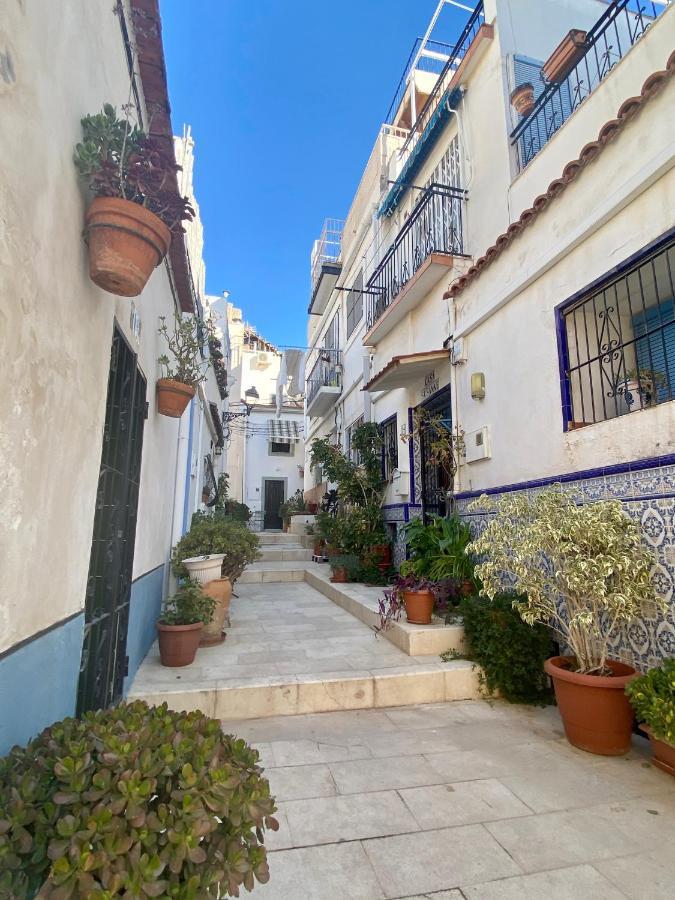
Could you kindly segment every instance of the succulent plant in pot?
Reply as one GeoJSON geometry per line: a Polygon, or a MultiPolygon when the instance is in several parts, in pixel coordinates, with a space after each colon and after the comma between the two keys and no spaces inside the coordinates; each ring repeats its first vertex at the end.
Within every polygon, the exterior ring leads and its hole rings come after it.
{"type": "Polygon", "coordinates": [[[675,658],[665,660],[659,667],[651,669],[646,673],[637,677],[627,685],[626,692],[642,729],[648,734],[654,755],[652,759],[652,764],[675,777],[675,658]]]}
{"type": "Polygon", "coordinates": [[[168,329],[165,316],[160,316],[160,326],[157,333],[166,341],[167,351],[157,359],[163,376],[157,381],[156,388],[158,410],[160,414],[174,418],[180,418],[195,394],[198,385],[206,379],[209,363],[208,358],[202,359],[200,351],[204,326],[200,319],[192,316],[181,317],[175,313],[173,330],[168,329]]]}
{"type": "Polygon", "coordinates": [[[194,660],[201,637],[203,626],[211,620],[216,604],[215,600],[203,592],[201,586],[195,582],[188,580],[180,584],[175,594],[165,602],[157,626],[160,654],[162,665],[170,667],[181,667],[191,664],[194,660]]]}
{"type": "Polygon", "coordinates": [[[112,104],[105,104],[102,112],[82,118],[82,141],[76,145],[74,159],[77,169],[95,196],[87,211],[85,219],[85,237],[89,247],[90,278],[99,286],[111,293],[122,296],[136,296],[141,293],[154,268],[161,262],[169,248],[173,234],[182,232],[181,221],[193,219],[194,211],[188,201],[178,193],[176,174],[179,168],[175,162],[172,143],[146,134],[126,118],[120,119],[112,104]]]}
{"type": "Polygon", "coordinates": [[[260,765],[258,752],[236,737],[222,733],[220,723],[199,712],[184,713],[135,701],[54,723],[25,747],[14,747],[0,762],[0,896],[8,898],[205,897],[239,896],[242,884],[248,891],[270,879],[263,836],[266,829],[278,830],[275,802],[260,765]]]}
{"type": "Polygon", "coordinates": [[[486,596],[490,599],[507,587],[518,593],[512,604],[527,624],[542,623],[551,627],[569,654],[546,660],[545,671],[551,676],[568,741],[581,749],[604,755],[621,755],[629,749],[633,716],[623,689],[636,674],[633,667],[610,658],[609,650],[620,629],[655,606],[665,607],[664,601],[656,596],[650,575],[654,557],[641,541],[639,525],[626,514],[619,501],[604,501],[579,505],[558,485],[534,495],[506,495],[494,503],[484,495],[469,508],[493,513],[484,531],[466,548],[483,560],[475,567],[486,596]]]}

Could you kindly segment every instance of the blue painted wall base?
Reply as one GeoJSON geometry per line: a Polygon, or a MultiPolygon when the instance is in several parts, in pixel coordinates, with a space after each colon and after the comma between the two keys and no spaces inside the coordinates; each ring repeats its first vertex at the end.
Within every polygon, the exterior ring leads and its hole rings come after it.
{"type": "Polygon", "coordinates": [[[126,694],[137,671],[156,638],[156,622],[159,616],[164,594],[165,564],[141,576],[132,583],[127,641],[128,673],[124,683],[124,693],[126,694]]]}
{"type": "Polygon", "coordinates": [[[25,744],[53,722],[75,714],[84,625],[84,612],[7,654],[0,661],[0,756],[4,755],[16,744],[25,744]]]}

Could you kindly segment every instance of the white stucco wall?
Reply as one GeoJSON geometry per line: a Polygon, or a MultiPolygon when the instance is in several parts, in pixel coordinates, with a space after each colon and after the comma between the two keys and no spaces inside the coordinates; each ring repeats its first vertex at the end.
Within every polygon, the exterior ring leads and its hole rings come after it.
{"type": "Polygon", "coordinates": [[[138,342],[130,326],[131,301],[105,293],[89,281],[87,251],[81,236],[86,199],[72,160],[74,144],[81,138],[80,118],[112,101],[119,109],[129,96],[129,79],[119,23],[111,4],[79,1],[63,4],[2,1],[0,5],[0,48],[10,55],[13,76],[0,81],[2,135],[0,261],[0,382],[4,386],[0,400],[0,555],[4,586],[0,602],[0,651],[83,608],[91,546],[113,326],[115,320],[139,354],[139,364],[148,381],[149,418],[145,426],[134,577],[163,563],[168,553],[174,499],[173,490],[178,422],[155,414],[154,389],[160,345],[156,331],[159,314],[171,315],[173,301],[166,269],[159,266],[142,295],[133,301],[143,325],[138,342]]]}

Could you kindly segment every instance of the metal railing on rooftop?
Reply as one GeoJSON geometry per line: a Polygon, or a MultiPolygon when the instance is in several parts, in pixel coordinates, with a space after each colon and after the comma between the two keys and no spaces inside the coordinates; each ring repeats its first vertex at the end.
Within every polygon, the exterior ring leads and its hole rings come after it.
{"type": "Polygon", "coordinates": [[[665,0],[654,2],[650,0],[613,0],[595,24],[587,33],[584,44],[584,56],[560,82],[549,83],[540,96],[531,112],[518,124],[511,134],[511,144],[517,145],[519,169],[525,168],[560,127],[605,78],[616,64],[642,36],[658,15],[663,12],[667,4],[665,0]]]}
{"type": "Polygon", "coordinates": [[[467,52],[484,20],[483,2],[480,0],[470,15],[464,28],[453,48],[449,52],[449,57],[442,70],[433,89],[420,113],[413,124],[407,139],[401,151],[401,156],[411,151],[429,123],[439,104],[443,98],[452,78],[467,52]]]}
{"type": "Polygon", "coordinates": [[[341,257],[342,237],[344,225],[344,220],[329,218],[324,221],[321,236],[314,243],[311,258],[311,284],[314,289],[322,268],[323,264],[337,263],[341,257]]]}
{"type": "Polygon", "coordinates": [[[368,279],[367,286],[368,291],[367,328],[372,328],[429,256],[434,253],[449,255],[464,255],[463,230],[463,208],[465,200],[465,191],[454,187],[434,183],[425,189],[387,253],[368,279]]]}
{"type": "Polygon", "coordinates": [[[313,366],[307,379],[306,400],[308,407],[322,387],[342,387],[342,350],[324,348],[319,351],[317,359],[313,366]]]}
{"type": "MultiPolygon", "coordinates": [[[[450,44],[430,39],[426,41],[425,47],[415,65],[416,70],[440,74],[446,63],[452,48],[450,44]]],[[[415,41],[385,119],[385,124],[392,124],[394,116],[400,105],[407,86],[407,78],[420,50],[424,38],[418,37],[415,41]]]]}

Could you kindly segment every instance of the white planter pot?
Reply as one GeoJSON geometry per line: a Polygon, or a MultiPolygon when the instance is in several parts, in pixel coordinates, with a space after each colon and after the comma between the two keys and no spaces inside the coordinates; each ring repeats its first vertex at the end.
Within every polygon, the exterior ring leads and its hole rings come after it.
{"type": "Polygon", "coordinates": [[[625,384],[625,396],[626,402],[630,410],[643,409],[645,405],[643,397],[640,391],[640,386],[638,380],[628,380],[625,384]]]}
{"type": "Polygon", "coordinates": [[[225,554],[211,554],[202,556],[185,559],[183,563],[188,571],[190,578],[195,581],[201,584],[205,584],[220,577],[222,564],[225,554]]]}

